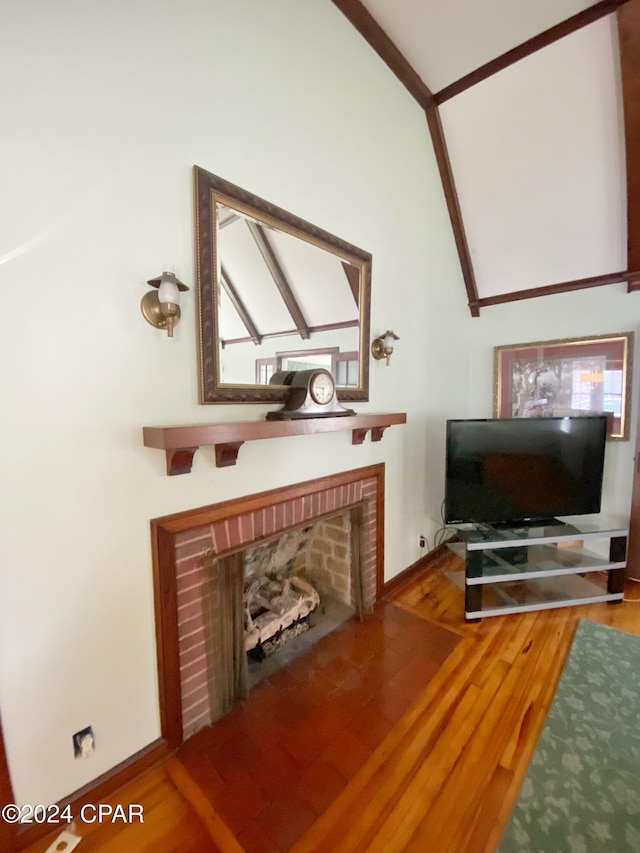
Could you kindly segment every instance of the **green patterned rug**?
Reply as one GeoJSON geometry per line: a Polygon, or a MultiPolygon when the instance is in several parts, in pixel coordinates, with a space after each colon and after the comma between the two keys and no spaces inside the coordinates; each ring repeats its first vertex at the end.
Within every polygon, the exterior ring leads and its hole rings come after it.
{"type": "Polygon", "coordinates": [[[550,709],[517,800],[498,848],[500,853],[640,853],[640,637],[585,620],[580,620],[550,709]]]}

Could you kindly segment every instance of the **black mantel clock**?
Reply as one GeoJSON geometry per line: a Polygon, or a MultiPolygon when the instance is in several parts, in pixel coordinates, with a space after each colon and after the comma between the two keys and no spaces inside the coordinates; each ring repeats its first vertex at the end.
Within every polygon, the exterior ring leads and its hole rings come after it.
{"type": "Polygon", "coordinates": [[[338,400],[333,377],[329,371],[321,368],[300,371],[281,371],[273,374],[269,384],[290,386],[290,390],[288,400],[282,409],[267,413],[267,420],[279,420],[324,417],[349,416],[356,415],[353,410],[345,408],[338,400]]]}

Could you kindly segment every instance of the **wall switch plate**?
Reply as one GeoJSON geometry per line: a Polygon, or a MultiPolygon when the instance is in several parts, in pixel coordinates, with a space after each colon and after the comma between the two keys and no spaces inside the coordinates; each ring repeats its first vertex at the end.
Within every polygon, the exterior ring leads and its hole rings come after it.
{"type": "Polygon", "coordinates": [[[82,841],[82,837],[74,834],[67,830],[65,830],[60,834],[46,850],[45,853],[69,853],[82,841]]]}

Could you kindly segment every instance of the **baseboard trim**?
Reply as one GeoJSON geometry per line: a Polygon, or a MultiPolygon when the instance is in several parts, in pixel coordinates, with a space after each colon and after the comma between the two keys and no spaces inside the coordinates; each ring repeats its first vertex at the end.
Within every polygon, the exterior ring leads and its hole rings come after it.
{"type": "Polygon", "coordinates": [[[416,580],[417,575],[426,570],[432,568],[435,563],[447,552],[447,543],[445,542],[419,559],[414,563],[384,584],[381,597],[384,599],[391,599],[397,596],[400,590],[416,580]]]}
{"type": "MultiPolygon", "coordinates": [[[[107,799],[136,778],[166,760],[172,753],[166,741],[160,738],[103,774],[84,787],[74,792],[57,804],[61,811],[69,805],[74,815],[78,814],[82,806],[87,803],[98,803],[107,799]]],[[[35,824],[28,827],[18,827],[14,840],[14,851],[20,851],[49,834],[58,833],[64,829],[64,825],[60,825],[55,828],[46,824],[35,824]]]]}

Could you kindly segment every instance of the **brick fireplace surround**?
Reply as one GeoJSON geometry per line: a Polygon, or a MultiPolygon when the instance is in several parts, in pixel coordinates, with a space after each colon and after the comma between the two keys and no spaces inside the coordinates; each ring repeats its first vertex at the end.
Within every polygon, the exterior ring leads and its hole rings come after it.
{"type": "Polygon", "coordinates": [[[190,734],[209,722],[202,592],[204,573],[201,556],[208,550],[221,557],[251,547],[317,520],[360,508],[362,513],[361,562],[366,606],[372,607],[383,585],[384,521],[384,465],[380,464],[350,471],[156,519],[151,521],[162,736],[170,747],[177,747],[190,734]]]}

